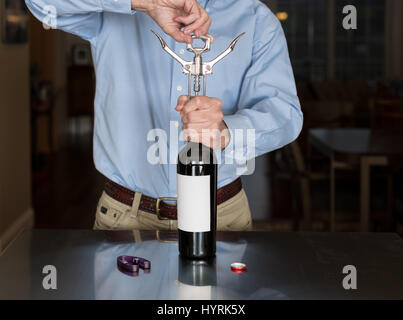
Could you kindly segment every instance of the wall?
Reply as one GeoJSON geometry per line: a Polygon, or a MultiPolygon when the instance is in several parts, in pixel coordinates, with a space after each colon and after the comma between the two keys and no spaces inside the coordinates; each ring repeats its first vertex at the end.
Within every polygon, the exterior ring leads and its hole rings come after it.
{"type": "MultiPolygon", "coordinates": [[[[29,23],[30,31],[30,60],[40,66],[40,73],[39,80],[51,81],[54,86],[56,96],[55,99],[55,108],[53,116],[54,126],[52,140],[53,138],[54,151],[58,151],[65,141],[67,135],[68,129],[66,88],[67,84],[66,80],[67,60],[65,53],[65,40],[66,34],[58,30],[45,30],[41,22],[29,14],[30,19],[29,23]]],[[[48,119],[45,117],[40,117],[37,122],[38,131],[37,152],[47,154],[50,152],[48,133],[48,119]]]]}
{"type": "MultiPolygon", "coordinates": [[[[66,145],[69,133],[69,124],[67,90],[68,89],[67,76],[68,67],[71,62],[71,56],[73,47],[77,45],[87,45],[89,48],[89,43],[74,35],[58,30],[45,30],[41,22],[30,14],[30,57],[31,61],[39,66],[41,73],[38,80],[51,81],[54,86],[56,95],[55,104],[55,109],[53,117],[54,123],[53,139],[54,151],[56,152],[66,145]]],[[[50,150],[49,146],[48,129],[48,119],[44,117],[37,120],[38,131],[37,152],[44,154],[48,154],[50,150]]]]}
{"type": "Polygon", "coordinates": [[[386,0],[387,7],[385,19],[387,22],[386,33],[385,64],[386,70],[385,74],[387,79],[403,79],[403,62],[402,64],[403,43],[401,40],[403,36],[403,24],[402,20],[403,14],[403,5],[401,0],[386,0]]]}
{"type": "MultiPolygon", "coordinates": [[[[29,68],[29,45],[5,45],[0,40],[0,250],[5,247],[22,228],[30,224],[32,219],[30,169],[30,139],[29,68]]],[[[0,6],[0,17],[2,14],[0,6]]]]}

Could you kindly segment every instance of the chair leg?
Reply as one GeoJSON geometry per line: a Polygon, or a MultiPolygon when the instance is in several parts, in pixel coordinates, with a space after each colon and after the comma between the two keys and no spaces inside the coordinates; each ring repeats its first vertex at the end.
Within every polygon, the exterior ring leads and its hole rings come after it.
{"type": "Polygon", "coordinates": [[[297,183],[297,180],[294,174],[293,174],[291,178],[291,182],[292,202],[292,223],[293,227],[292,227],[294,232],[299,231],[300,227],[300,212],[298,209],[298,198],[297,193],[298,193],[295,187],[297,183]]]}
{"type": "Polygon", "coordinates": [[[332,154],[331,158],[330,167],[330,230],[331,232],[335,232],[335,169],[334,158],[332,154]]]}
{"type": "Polygon", "coordinates": [[[367,158],[364,157],[361,161],[361,232],[369,232],[369,215],[370,207],[369,209],[370,203],[370,177],[369,179],[370,171],[370,167],[367,158]]]}
{"type": "Polygon", "coordinates": [[[311,201],[310,186],[310,182],[308,178],[303,177],[301,178],[300,187],[301,199],[303,210],[304,217],[304,221],[309,227],[312,223],[312,214],[311,201]]]}
{"type": "Polygon", "coordinates": [[[53,133],[54,131],[53,126],[54,128],[53,119],[53,114],[54,113],[50,112],[49,117],[49,133],[48,131],[49,137],[48,136],[49,141],[49,145],[50,153],[53,154],[54,152],[54,144],[53,133]]]}
{"type": "Polygon", "coordinates": [[[388,163],[388,158],[380,156],[376,157],[366,156],[361,158],[361,232],[369,232],[370,230],[370,171],[372,166],[386,166],[388,163]]]}
{"type": "Polygon", "coordinates": [[[393,211],[394,203],[394,192],[393,175],[389,173],[387,180],[387,213],[386,222],[387,230],[392,232],[392,228],[394,223],[393,211]]]}

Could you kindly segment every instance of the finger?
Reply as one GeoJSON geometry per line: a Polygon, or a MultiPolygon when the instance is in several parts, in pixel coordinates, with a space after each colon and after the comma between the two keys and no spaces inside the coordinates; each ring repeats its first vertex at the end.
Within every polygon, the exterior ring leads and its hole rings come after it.
{"type": "Polygon", "coordinates": [[[183,123],[183,126],[184,128],[188,128],[202,132],[203,131],[207,134],[214,133],[218,131],[219,133],[219,124],[215,123],[207,122],[201,122],[199,123],[195,122],[191,122],[189,123],[183,123]]]}
{"type": "MultiPolygon", "coordinates": [[[[187,34],[195,31],[196,30],[197,30],[209,22],[210,19],[206,12],[205,12],[203,8],[200,16],[199,19],[198,19],[191,24],[185,27],[184,32],[187,34]]],[[[200,35],[195,35],[198,36],[200,35]]]]}
{"type": "MultiPolygon", "coordinates": [[[[206,21],[199,27],[194,31],[195,35],[198,37],[202,36],[203,35],[207,35],[210,27],[211,25],[211,19],[208,17],[206,21]]],[[[213,37],[213,41],[214,43],[214,39],[213,37]]]]}
{"type": "Polygon", "coordinates": [[[215,129],[210,129],[212,130],[206,129],[196,129],[188,126],[183,128],[183,135],[185,140],[204,144],[215,149],[219,148],[221,144],[220,134],[219,130],[215,129]]]}
{"type": "Polygon", "coordinates": [[[221,127],[224,117],[223,112],[212,112],[209,110],[198,110],[188,113],[181,112],[180,116],[183,124],[193,126],[193,125],[197,128],[204,129],[202,128],[218,129],[221,127]]]}
{"type": "Polygon", "coordinates": [[[194,0],[185,0],[184,6],[183,7],[183,11],[187,14],[189,15],[190,14],[196,13],[200,11],[200,6],[198,2],[194,0]]]}
{"type": "Polygon", "coordinates": [[[192,99],[192,101],[197,107],[197,109],[202,110],[220,109],[222,108],[222,104],[220,99],[208,97],[206,96],[200,96],[192,99]]]}
{"type": "Polygon", "coordinates": [[[179,27],[171,26],[171,27],[164,29],[164,32],[169,35],[178,42],[191,43],[193,42],[193,40],[191,36],[186,34],[181,30],[180,31],[179,27]]]}
{"type": "Polygon", "coordinates": [[[182,24],[186,26],[191,24],[195,22],[199,17],[199,15],[197,14],[192,14],[188,16],[182,16],[175,18],[175,21],[182,24]]]}
{"type": "Polygon", "coordinates": [[[184,105],[181,111],[181,113],[186,114],[190,112],[194,111],[198,109],[198,105],[197,100],[196,98],[193,98],[184,105]]]}
{"type": "Polygon", "coordinates": [[[202,96],[197,96],[199,97],[195,97],[186,103],[184,107],[182,108],[181,112],[185,113],[186,114],[196,110],[204,110],[208,111],[215,110],[220,110],[222,109],[222,105],[221,100],[217,99],[218,98],[213,98],[202,96]]]}
{"type": "Polygon", "coordinates": [[[212,35],[207,33],[206,36],[210,38],[212,44],[213,42],[214,44],[215,39],[212,35]]]}
{"type": "Polygon", "coordinates": [[[190,25],[185,27],[184,32],[186,34],[194,33],[196,37],[201,37],[199,36],[204,35],[207,33],[208,29],[204,28],[200,29],[201,27],[207,23],[209,18],[207,17],[202,17],[190,25]]]}
{"type": "Polygon", "coordinates": [[[183,95],[178,98],[178,100],[177,105],[175,109],[177,111],[181,111],[188,101],[189,100],[188,96],[184,95],[183,95]]]}
{"type": "MultiPolygon", "coordinates": [[[[202,18],[202,8],[198,3],[197,1],[187,1],[185,4],[184,11],[187,15],[187,17],[193,16],[191,17],[193,18],[194,17],[193,21],[189,21],[192,20],[193,19],[187,19],[190,20],[184,25],[187,26],[191,25],[196,22],[200,19],[202,18]]],[[[185,28],[184,31],[187,34],[189,34],[194,31],[190,31],[189,29],[185,28]]]]}
{"type": "Polygon", "coordinates": [[[196,142],[199,142],[199,134],[196,130],[188,128],[183,128],[183,132],[184,140],[196,142]]]}
{"type": "Polygon", "coordinates": [[[188,113],[181,112],[181,116],[183,124],[204,124],[204,126],[209,123],[213,122],[208,112],[209,111],[203,110],[201,111],[197,110],[192,112],[188,113]]]}

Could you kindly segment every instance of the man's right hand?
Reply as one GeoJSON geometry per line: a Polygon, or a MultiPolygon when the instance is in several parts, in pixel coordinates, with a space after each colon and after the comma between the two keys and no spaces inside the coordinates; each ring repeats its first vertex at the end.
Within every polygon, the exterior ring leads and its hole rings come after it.
{"type": "Polygon", "coordinates": [[[191,33],[198,37],[203,36],[209,36],[208,31],[211,24],[211,20],[205,10],[200,5],[197,0],[131,0],[132,4],[132,9],[145,12],[147,14],[162,28],[164,32],[173,37],[176,41],[181,42],[192,43],[191,33]]]}

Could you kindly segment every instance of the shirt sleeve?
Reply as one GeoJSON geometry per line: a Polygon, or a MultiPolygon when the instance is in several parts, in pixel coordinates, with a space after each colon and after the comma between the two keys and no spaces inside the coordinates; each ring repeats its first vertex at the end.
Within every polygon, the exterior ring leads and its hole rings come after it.
{"type": "Polygon", "coordinates": [[[296,90],[294,77],[289,57],[287,45],[284,33],[279,20],[266,8],[258,9],[254,39],[253,59],[242,84],[237,114],[223,116],[231,134],[231,140],[225,151],[225,157],[230,157],[241,162],[280,148],[290,143],[297,138],[302,128],[303,118],[296,90]]]}
{"type": "Polygon", "coordinates": [[[134,12],[131,8],[131,0],[43,0],[25,0],[27,6],[35,17],[42,22],[49,25],[54,28],[60,29],[79,36],[87,40],[92,41],[99,33],[102,26],[103,12],[109,12],[125,14],[133,14],[134,12]]]}

